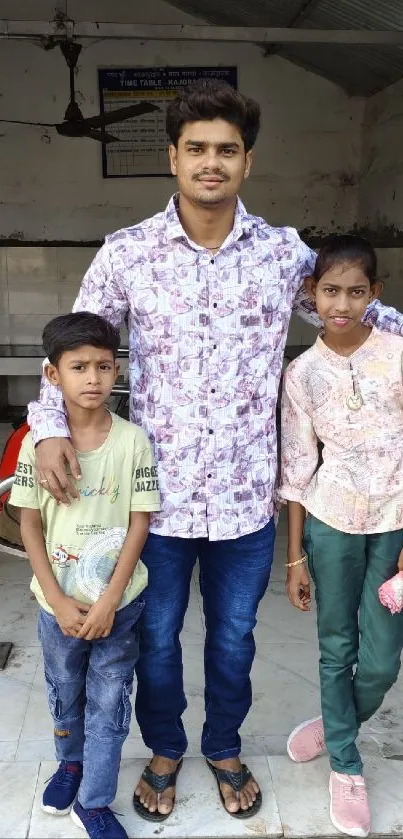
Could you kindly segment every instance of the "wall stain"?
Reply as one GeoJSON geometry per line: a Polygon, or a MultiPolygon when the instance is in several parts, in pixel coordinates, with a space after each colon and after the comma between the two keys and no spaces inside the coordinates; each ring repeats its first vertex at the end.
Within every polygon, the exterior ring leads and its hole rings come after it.
{"type": "MultiPolygon", "coordinates": [[[[298,231],[303,241],[311,247],[320,247],[327,236],[334,233],[340,233],[358,235],[362,236],[370,240],[372,245],[377,248],[403,248],[403,230],[393,225],[382,224],[375,227],[363,225],[354,225],[348,228],[335,227],[332,219],[329,229],[325,229],[314,226],[303,227],[298,231]]],[[[99,248],[104,243],[104,239],[83,240],[35,239],[37,240],[26,239],[23,231],[16,230],[9,236],[0,236],[0,247],[80,247],[99,248]]]]}

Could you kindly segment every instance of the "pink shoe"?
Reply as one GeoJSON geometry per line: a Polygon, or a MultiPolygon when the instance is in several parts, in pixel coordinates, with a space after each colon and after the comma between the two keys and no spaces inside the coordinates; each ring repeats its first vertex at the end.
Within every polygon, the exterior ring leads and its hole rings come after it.
{"type": "Polygon", "coordinates": [[[287,751],[290,758],[295,762],[307,762],[317,757],[326,751],[322,718],[321,716],[305,722],[296,727],[291,733],[287,742],[287,751]]]}
{"type": "Polygon", "coordinates": [[[342,833],[355,837],[368,837],[370,830],[370,812],[365,781],[362,776],[342,774],[331,771],[329,786],[331,800],[330,807],[330,816],[334,827],[342,833]]]}

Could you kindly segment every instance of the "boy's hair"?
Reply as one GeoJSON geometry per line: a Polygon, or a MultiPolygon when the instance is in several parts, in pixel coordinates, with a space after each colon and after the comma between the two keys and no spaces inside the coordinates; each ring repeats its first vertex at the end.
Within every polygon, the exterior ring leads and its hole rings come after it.
{"type": "Polygon", "coordinates": [[[238,127],[243,140],[246,153],[254,146],[260,125],[260,107],[258,103],[238,92],[227,82],[208,78],[199,80],[185,88],[181,89],[177,96],[168,106],[166,117],[166,129],[171,142],[176,148],[183,128],[185,124],[198,121],[210,121],[216,119],[221,119],[238,127]]]}
{"type": "Polygon", "coordinates": [[[359,266],[369,281],[371,286],[377,282],[377,256],[371,244],[365,239],[357,235],[342,234],[340,235],[334,234],[327,239],[319,252],[313,274],[313,279],[319,281],[323,274],[332,268],[336,265],[348,263],[354,264],[359,266]]]}
{"type": "Polygon", "coordinates": [[[120,335],[118,330],[102,317],[96,314],[85,312],[78,312],[59,316],[51,320],[44,328],[42,338],[45,353],[51,364],[57,366],[63,353],[76,349],[82,346],[87,345],[110,350],[116,358],[120,344],[120,335]]]}

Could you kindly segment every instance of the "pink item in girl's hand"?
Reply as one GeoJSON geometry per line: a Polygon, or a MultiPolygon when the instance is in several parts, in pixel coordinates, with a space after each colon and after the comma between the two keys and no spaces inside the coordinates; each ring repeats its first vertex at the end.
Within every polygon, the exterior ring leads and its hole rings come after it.
{"type": "Polygon", "coordinates": [[[381,604],[388,608],[393,615],[401,612],[403,608],[403,571],[400,571],[393,577],[380,586],[378,593],[381,604]]]}

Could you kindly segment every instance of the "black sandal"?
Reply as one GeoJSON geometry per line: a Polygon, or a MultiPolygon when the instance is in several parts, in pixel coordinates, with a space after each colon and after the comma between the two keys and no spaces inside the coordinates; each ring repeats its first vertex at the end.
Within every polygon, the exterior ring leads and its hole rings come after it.
{"type": "Polygon", "coordinates": [[[260,810],[262,803],[262,795],[260,789],[257,794],[256,799],[248,810],[239,809],[237,812],[230,812],[225,805],[225,800],[220,788],[220,784],[225,783],[232,787],[234,791],[239,792],[243,789],[247,782],[252,778],[252,774],[246,765],[242,763],[240,772],[234,772],[227,770],[220,769],[211,764],[209,760],[205,761],[212,772],[216,780],[222,804],[226,813],[231,816],[238,819],[247,819],[253,816],[260,810]]]}
{"type": "MultiPolygon", "coordinates": [[[[149,786],[152,789],[159,794],[165,791],[167,788],[176,786],[177,777],[183,763],[183,759],[181,759],[178,764],[174,772],[168,774],[158,775],[152,771],[149,765],[144,770],[141,777],[149,786]]],[[[172,810],[166,814],[160,813],[158,809],[154,812],[149,811],[140,800],[140,797],[134,793],[133,798],[133,805],[134,809],[139,816],[146,820],[154,822],[160,822],[164,821],[172,814],[175,803],[175,795],[172,801],[172,810]]]]}

